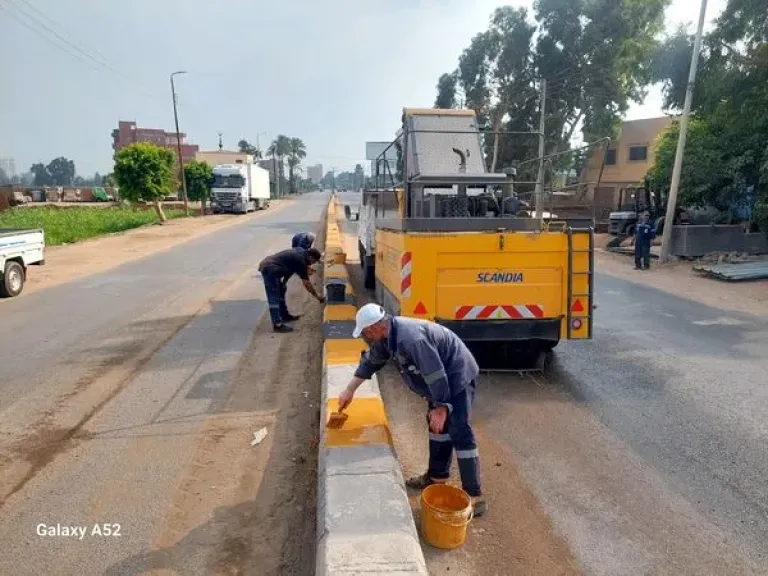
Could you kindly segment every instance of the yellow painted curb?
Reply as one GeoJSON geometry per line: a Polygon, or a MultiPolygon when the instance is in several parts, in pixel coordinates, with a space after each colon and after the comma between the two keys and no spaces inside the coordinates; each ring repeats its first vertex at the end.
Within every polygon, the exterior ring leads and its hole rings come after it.
{"type": "Polygon", "coordinates": [[[326,339],[325,344],[326,356],[328,365],[351,364],[355,364],[359,363],[361,354],[367,347],[362,339],[326,339]]]}
{"type": "Polygon", "coordinates": [[[335,321],[343,321],[354,320],[357,311],[355,306],[346,304],[338,304],[336,305],[332,304],[325,307],[324,312],[324,322],[335,321]]]}
{"type": "MultiPolygon", "coordinates": [[[[390,432],[385,409],[382,399],[378,398],[356,398],[344,412],[349,416],[341,429],[328,429],[325,441],[326,447],[349,447],[365,445],[392,445],[392,437],[390,432]]],[[[338,399],[334,398],[327,401],[327,414],[336,411],[338,406],[338,399]]]]}

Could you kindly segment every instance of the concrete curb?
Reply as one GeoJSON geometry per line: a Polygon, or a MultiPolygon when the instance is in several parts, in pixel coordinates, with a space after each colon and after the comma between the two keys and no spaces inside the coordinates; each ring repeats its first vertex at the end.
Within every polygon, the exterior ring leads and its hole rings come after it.
{"type": "Polygon", "coordinates": [[[426,576],[428,572],[411,511],[399,463],[395,454],[386,414],[376,378],[364,384],[356,393],[355,400],[347,411],[349,418],[341,430],[329,430],[326,426],[329,413],[336,409],[339,394],[346,386],[353,374],[364,346],[363,341],[350,337],[355,315],[354,296],[345,266],[346,258],[336,216],[343,211],[334,197],[328,209],[325,279],[342,279],[345,283],[348,295],[346,303],[329,303],[324,312],[324,348],[318,476],[318,540],[316,570],[318,576],[345,574],[395,574],[403,576],[426,576]]]}

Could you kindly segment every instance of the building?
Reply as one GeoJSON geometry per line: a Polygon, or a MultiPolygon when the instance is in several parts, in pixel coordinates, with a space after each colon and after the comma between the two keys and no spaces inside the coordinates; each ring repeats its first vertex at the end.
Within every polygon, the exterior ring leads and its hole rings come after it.
{"type": "MultiPolygon", "coordinates": [[[[119,121],[117,129],[113,130],[112,134],[113,142],[113,149],[117,151],[131,144],[145,142],[153,143],[162,147],[170,148],[177,153],[177,134],[166,131],[162,129],[143,128],[137,127],[136,122],[124,121],[119,121]]],[[[184,162],[194,160],[199,149],[198,145],[184,144],[185,134],[181,132],[181,155],[184,162]]]]}
{"type": "Polygon", "coordinates": [[[0,157],[0,169],[9,179],[16,175],[16,167],[14,158],[6,157],[0,157]]]}
{"type": "Polygon", "coordinates": [[[598,216],[603,212],[618,209],[619,205],[633,202],[635,191],[643,187],[644,177],[653,164],[657,139],[674,121],[673,116],[652,118],[623,122],[618,138],[612,142],[610,148],[606,151],[602,148],[593,151],[586,173],[585,179],[589,186],[589,198],[598,216]],[[605,163],[601,177],[600,170],[604,152],[605,163]],[[599,179],[599,186],[595,185],[599,179]]]}
{"type": "Polygon", "coordinates": [[[314,184],[318,184],[322,181],[323,177],[323,164],[318,164],[307,167],[307,178],[314,184]]]}
{"type": "Polygon", "coordinates": [[[198,151],[195,156],[195,160],[207,162],[209,165],[214,166],[224,164],[250,164],[254,162],[254,158],[251,154],[243,153],[238,151],[216,150],[211,151],[198,151]]]}

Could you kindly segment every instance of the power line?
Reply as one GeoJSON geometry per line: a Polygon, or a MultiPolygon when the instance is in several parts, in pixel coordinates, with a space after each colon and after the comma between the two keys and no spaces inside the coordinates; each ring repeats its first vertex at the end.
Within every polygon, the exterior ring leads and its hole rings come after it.
{"type": "MultiPolygon", "coordinates": [[[[138,87],[136,81],[113,67],[107,63],[101,61],[60,34],[55,30],[25,10],[14,0],[3,0],[9,4],[0,4],[0,8],[18,23],[45,40],[63,52],[74,57],[94,69],[90,62],[94,63],[102,69],[114,74],[130,84],[151,98],[159,98],[159,96],[138,87]],[[50,35],[43,34],[42,29],[47,31],[59,41],[55,41],[50,35]],[[23,16],[35,25],[33,25],[18,16],[23,16]],[[11,11],[11,7],[15,8],[17,12],[11,11]]],[[[31,7],[37,12],[42,14],[37,8],[31,7]]],[[[30,5],[26,0],[20,0],[30,5]]],[[[46,17],[49,21],[53,22],[50,18],[46,17]]]]}

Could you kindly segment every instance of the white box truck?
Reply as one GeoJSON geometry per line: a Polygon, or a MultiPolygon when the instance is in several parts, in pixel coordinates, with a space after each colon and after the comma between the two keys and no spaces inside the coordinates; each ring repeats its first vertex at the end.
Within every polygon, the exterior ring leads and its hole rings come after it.
{"type": "Polygon", "coordinates": [[[0,229],[0,297],[13,297],[18,295],[22,292],[26,278],[28,266],[35,264],[40,265],[44,264],[44,250],[45,246],[44,231],[37,229],[24,230],[20,229],[0,229]]]}
{"type": "Polygon", "coordinates": [[[211,189],[211,205],[214,213],[245,213],[268,207],[270,196],[270,184],[268,171],[253,163],[246,164],[226,164],[218,165],[213,168],[213,181],[211,189]]]}

